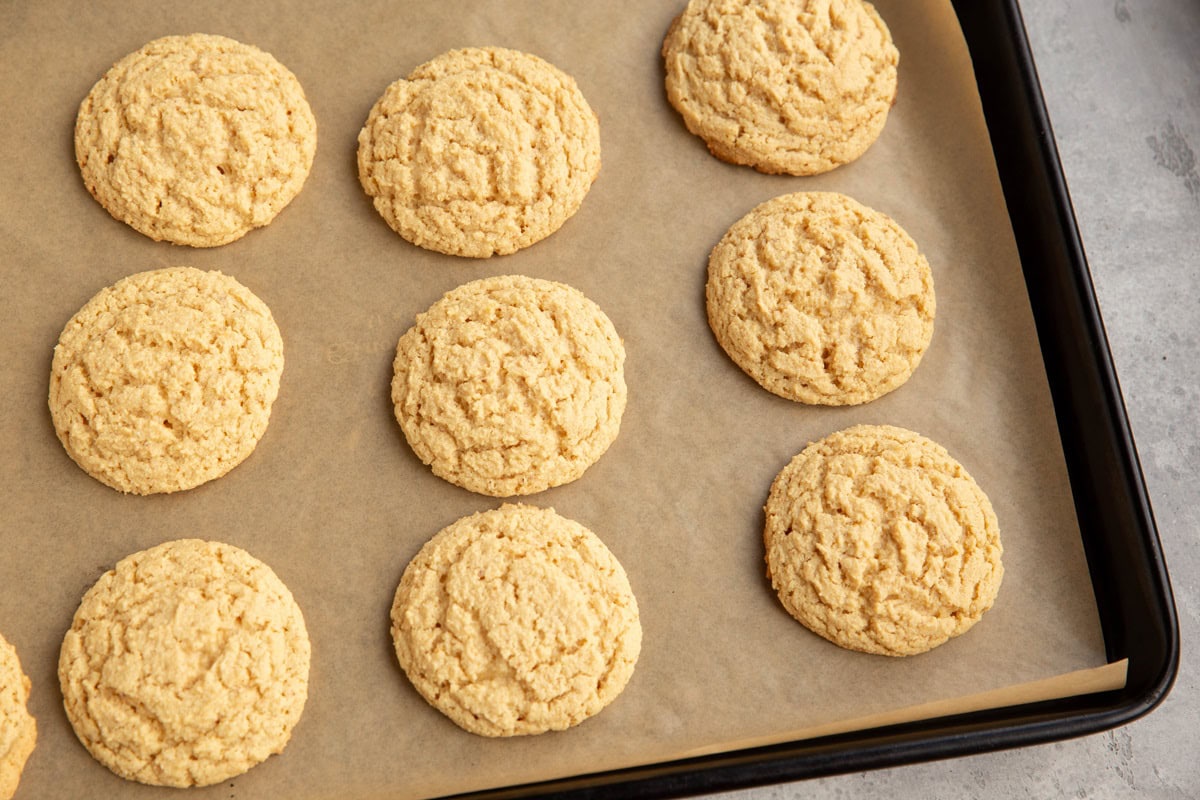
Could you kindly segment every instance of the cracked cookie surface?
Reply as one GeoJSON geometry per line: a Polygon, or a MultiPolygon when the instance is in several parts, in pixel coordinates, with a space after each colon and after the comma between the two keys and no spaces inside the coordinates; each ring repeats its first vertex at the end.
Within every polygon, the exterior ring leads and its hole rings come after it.
{"type": "Polygon", "coordinates": [[[250,455],[267,428],[271,407],[277,395],[284,361],[282,338],[267,305],[231,276],[184,267],[174,267],[134,274],[97,293],[65,326],[53,353],[48,403],[56,432],[71,458],[93,477],[122,492],[148,494],[189,489],[224,475],[250,455]]]}
{"type": "Polygon", "coordinates": [[[600,169],[599,122],[573,78],[537,56],[503,48],[470,48],[450,51],[416,68],[409,76],[390,85],[371,110],[358,139],[358,166],[361,185],[389,226],[412,244],[451,255],[481,258],[512,253],[555,233],[580,207],[600,169]]]}
{"type": "Polygon", "coordinates": [[[1003,576],[1002,549],[997,519],[987,496],[967,472],[942,446],[911,431],[891,426],[859,425],[830,435],[804,449],[776,476],[767,499],[764,538],[768,578],[787,611],[810,630],[847,649],[901,657],[925,652],[968,630],[992,607],[1003,576]]]}
{"type": "Polygon", "coordinates": [[[59,675],[66,713],[80,741],[98,761],[122,777],[147,784],[178,787],[209,785],[237,776],[285,748],[307,700],[310,645],[303,617],[290,591],[269,567],[239,548],[226,544],[192,539],[173,541],[125,557],[85,593],[60,650],[59,675]]]}
{"type": "Polygon", "coordinates": [[[0,800],[9,800],[16,792],[24,766],[36,744],[37,734],[36,721],[27,708],[31,684],[22,669],[15,648],[0,634],[0,800]]]}
{"type": "Polygon", "coordinates": [[[418,692],[432,705],[465,730],[485,736],[527,735],[566,729],[599,712],[622,692],[631,676],[640,650],[642,633],[636,600],[622,566],[598,537],[583,526],[548,509],[509,504],[456,521],[429,540],[404,571],[391,611],[392,631],[398,661],[418,692]]]}
{"type": "Polygon", "coordinates": [[[455,288],[421,314],[398,342],[391,393],[396,417],[414,453],[440,477],[473,492],[499,497],[530,494],[575,480],[607,450],[618,434],[627,394],[624,373],[625,349],[611,321],[598,306],[573,287],[545,280],[513,275],[480,279],[455,288]]]}
{"type": "Polygon", "coordinates": [[[737,365],[767,390],[794,401],[825,405],[852,405],[871,401],[901,386],[916,369],[932,338],[936,305],[931,268],[909,235],[894,220],[839,193],[814,192],[786,194],[761,204],[733,225],[710,254],[706,296],[708,320],[718,342],[737,365]]]}
{"type": "Polygon", "coordinates": [[[662,48],[667,98],[681,115],[689,131],[703,139],[714,156],[731,163],[749,165],[763,172],[809,175],[825,172],[860,157],[881,134],[896,93],[899,55],[887,27],[872,5],[856,0],[691,0],[666,34],[662,48]]]}
{"type": "Polygon", "coordinates": [[[195,34],[158,38],[117,62],[94,86],[78,110],[75,132],[76,157],[86,188],[112,216],[155,240],[203,248],[226,244],[271,221],[299,193],[311,169],[317,142],[316,122],[298,79],[268,53],[220,35],[195,34]]]}

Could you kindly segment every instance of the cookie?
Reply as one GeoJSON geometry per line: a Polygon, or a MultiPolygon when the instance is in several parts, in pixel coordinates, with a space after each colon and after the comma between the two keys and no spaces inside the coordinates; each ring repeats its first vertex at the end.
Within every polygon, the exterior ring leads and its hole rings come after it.
{"type": "Polygon", "coordinates": [[[860,157],[881,134],[896,94],[899,55],[886,25],[872,5],[858,0],[691,0],[669,29],[662,46],[667,96],[690,132],[702,138],[716,158],[774,174],[811,175],[825,172],[860,157]]]}
{"type": "Polygon", "coordinates": [[[224,36],[198,34],[158,38],[120,60],[96,83],[79,108],[75,130],[75,154],[86,188],[112,216],[152,239],[197,247],[213,247],[233,241],[255,228],[266,225],[300,192],[313,162],[317,140],[316,122],[298,79],[268,53],[224,36]]]}
{"type": "Polygon", "coordinates": [[[71,458],[94,478],[119,491],[145,495],[189,489],[224,475],[250,455],[266,429],[284,365],[282,338],[267,306],[231,276],[184,267],[175,267],[134,274],[97,293],[66,325],[53,352],[48,404],[56,432],[71,458]]]}
{"type": "Polygon", "coordinates": [[[891,426],[859,425],[830,435],[804,449],[774,479],[765,508],[764,540],[768,578],[787,611],[809,629],[845,649],[901,657],[925,652],[970,629],[993,605],[1003,576],[1002,549],[997,519],[985,493],[945,448],[914,432],[891,426]]]}
{"type": "Polygon", "coordinates": [[[36,721],[27,708],[31,684],[21,667],[16,651],[4,637],[0,634],[0,800],[8,800],[14,796],[25,764],[35,746],[37,737],[36,721]]]}
{"type": "Polygon", "coordinates": [[[513,253],[554,233],[579,209],[600,169],[599,122],[573,78],[537,56],[503,48],[471,48],[449,51],[416,68],[408,77],[392,83],[374,105],[358,138],[358,167],[361,184],[388,225],[409,242],[443,254],[480,258],[513,253]]]}
{"type": "Polygon", "coordinates": [[[932,338],[936,305],[932,276],[928,262],[905,231],[889,217],[837,193],[793,193],[760,204],[732,226],[710,254],[706,294],[708,320],[719,344],[739,367],[773,394],[808,404],[851,405],[871,401],[901,386],[917,367],[932,338]]]}
{"type": "Polygon", "coordinates": [[[618,434],[627,394],[624,372],[625,349],[611,321],[597,305],[571,286],[544,280],[512,275],[481,279],[457,287],[431,306],[398,341],[391,393],[397,420],[414,452],[437,476],[476,493],[500,497],[530,494],[578,479],[607,449],[618,434]]]}
{"type": "Polygon", "coordinates": [[[94,758],[121,777],[147,784],[177,787],[210,785],[241,774],[285,748],[307,700],[310,645],[303,617],[290,591],[269,567],[239,548],[227,544],[191,539],[168,542],[124,558],[85,593],[60,650],[59,676],[66,714],[77,736],[94,758]]]}
{"type": "Polygon", "coordinates": [[[434,707],[469,732],[492,737],[534,734],[569,728],[598,713],[621,693],[631,676],[640,651],[642,634],[637,604],[623,568],[601,540],[587,528],[548,509],[509,504],[457,520],[429,540],[404,571],[391,610],[392,634],[399,663],[419,693],[434,707]]]}

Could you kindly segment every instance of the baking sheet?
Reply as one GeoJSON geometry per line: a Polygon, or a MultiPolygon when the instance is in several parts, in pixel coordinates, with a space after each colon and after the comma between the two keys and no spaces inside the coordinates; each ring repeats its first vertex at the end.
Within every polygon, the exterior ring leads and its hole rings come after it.
{"type": "Polygon", "coordinates": [[[172,795],[125,782],[91,760],[64,719],[56,676],[57,649],[82,593],[123,555],[168,539],[197,535],[237,544],[270,564],[292,589],[306,616],[314,651],[308,706],[286,751],[229,783],[188,793],[197,796],[426,796],[556,777],[1015,701],[1120,686],[1123,670],[1105,665],[1104,648],[1028,302],[962,35],[947,0],[877,1],[901,51],[899,95],[883,135],[861,160],[818,178],[767,176],[716,161],[664,100],[659,45],[682,0],[573,4],[542,2],[77,3],[53,0],[0,5],[0,277],[1,499],[0,630],[16,645],[31,679],[40,736],[17,797],[172,795]],[[464,733],[422,701],[394,663],[387,611],[402,569],[430,535],[462,515],[500,504],[438,480],[411,454],[391,414],[388,389],[394,344],[419,311],[460,282],[510,272],[569,282],[605,308],[626,342],[629,404],[617,442],[578,482],[529,497],[591,527],[624,563],[640,603],[646,641],[627,691],[603,713],[568,732],[490,741],[464,733]],[[972,631],[923,656],[899,660],[842,651],[806,631],[783,611],[762,575],[761,508],[774,473],[811,440],[858,422],[909,426],[945,445],[989,493],[1001,524],[1007,572],[996,605],[972,631]],[[224,478],[181,495],[124,497],[89,478],[69,460],[54,436],[44,402],[52,348],[63,323],[97,290],[132,272],[176,264],[226,271],[269,303],[284,335],[287,363],[269,430],[252,457],[224,478]],[[355,179],[356,134],[385,85],[446,48],[497,44],[537,53],[574,76],[601,120],[603,168],[580,212],[551,238],[511,256],[475,262],[422,251],[397,238],[376,214],[355,179]],[[228,35],[270,51],[299,76],[318,119],[320,142],[304,192],[270,225],[220,249],[196,250],[149,241],[111,218],[86,193],[74,164],[72,134],[77,105],[112,62],[157,36],[201,31],[228,35]],[[795,190],[838,190],[895,217],[922,247],[933,269],[939,307],[933,342],[907,385],[864,407],[819,410],[768,395],[724,357],[705,323],[703,293],[707,254],[730,224],[762,200],[795,190]]]}

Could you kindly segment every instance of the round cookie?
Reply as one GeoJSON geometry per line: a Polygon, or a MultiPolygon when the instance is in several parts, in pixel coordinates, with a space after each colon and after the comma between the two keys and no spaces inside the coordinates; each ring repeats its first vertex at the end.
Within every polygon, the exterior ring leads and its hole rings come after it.
{"type": "Polygon", "coordinates": [[[600,169],[599,121],[572,78],[537,56],[501,48],[471,48],[449,51],[416,68],[407,78],[393,82],[375,104],[358,139],[358,166],[361,185],[389,226],[405,239],[424,248],[451,255],[481,258],[512,253],[554,233],[578,210],[600,169]]]}
{"type": "Polygon", "coordinates": [[[739,367],[770,392],[795,401],[824,405],[853,405],[871,401],[902,385],[917,367],[932,337],[936,305],[931,269],[911,238],[891,218],[838,193],[786,194],[759,205],[732,226],[710,254],[706,291],[708,320],[718,342],[739,367]]]}
{"type": "Polygon", "coordinates": [[[776,476],[767,499],[764,539],[768,577],[787,611],[812,631],[847,649],[899,657],[925,652],[970,629],[993,604],[1003,576],[1002,551],[998,523],[989,500],[969,474],[943,447],[913,432],[892,426],[859,425],[830,435],[804,449],[776,476]]]}
{"type": "Polygon", "coordinates": [[[36,722],[27,707],[31,686],[29,678],[23,672],[15,648],[0,634],[0,800],[9,800],[16,792],[25,763],[35,747],[37,736],[36,722]]]}
{"type": "Polygon", "coordinates": [[[128,556],[101,577],[83,597],[61,647],[58,671],[66,714],[78,737],[94,758],[121,777],[147,784],[178,787],[211,785],[243,773],[285,747],[306,703],[311,647],[303,617],[289,590],[269,567],[235,546],[192,539],[173,541],[128,556]]]}
{"type": "Polygon", "coordinates": [[[392,631],[398,661],[416,689],[432,705],[465,730],[485,736],[527,735],[566,729],[599,712],[620,694],[631,676],[640,651],[642,633],[637,604],[623,568],[599,538],[583,526],[548,509],[509,504],[457,520],[429,540],[404,571],[391,611],[392,631]]]}
{"type": "Polygon", "coordinates": [[[691,0],[669,29],[662,46],[667,96],[691,132],[703,139],[714,156],[731,163],[749,165],[763,172],[813,176],[859,158],[880,135],[896,95],[898,54],[885,23],[871,4],[855,0],[691,0]]]}
{"type": "Polygon", "coordinates": [[[416,319],[415,324],[400,338],[395,356],[392,396],[397,420],[414,452],[437,476],[472,491],[498,497],[530,494],[575,480],[604,453],[617,436],[627,396],[623,367],[626,352],[610,320],[599,307],[577,290],[563,284],[521,276],[500,276],[469,282],[449,292],[416,319]]]}
{"type": "Polygon", "coordinates": [[[116,490],[144,495],[189,489],[221,476],[248,457],[266,430],[284,364],[282,338],[267,306],[231,276],[184,267],[175,267],[134,274],[97,293],[65,326],[54,350],[49,387],[49,407],[56,432],[72,459],[95,478],[116,490]]]}
{"type": "Polygon", "coordinates": [[[154,240],[198,247],[211,247],[234,241],[254,228],[266,225],[300,192],[313,162],[317,139],[316,122],[297,78],[268,53],[223,36],[196,34],[158,38],[120,60],[96,83],[79,108],[75,130],[75,153],[87,191],[114,217],[154,240]]]}

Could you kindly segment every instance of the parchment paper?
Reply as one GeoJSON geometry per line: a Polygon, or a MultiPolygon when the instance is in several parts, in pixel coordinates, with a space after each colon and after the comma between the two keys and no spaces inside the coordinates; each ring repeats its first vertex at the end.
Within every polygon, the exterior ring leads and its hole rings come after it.
{"type": "Polygon", "coordinates": [[[1068,695],[1123,681],[1121,665],[1101,670],[1105,654],[1031,315],[964,44],[947,0],[878,0],[901,51],[899,97],[882,137],[859,161],[816,178],[768,176],[719,162],[688,132],[665,100],[658,47],[682,0],[607,2],[137,2],[47,0],[0,4],[0,386],[4,393],[0,437],[0,630],[15,644],[31,677],[40,738],[22,781],[19,798],[175,796],[122,781],[94,762],[75,738],[63,713],[56,675],[57,649],[83,592],[122,556],[168,539],[195,535],[237,544],[271,565],[293,591],[305,614],[314,648],[308,706],[285,752],[222,786],[188,792],[193,797],[405,797],[464,791],[720,750],[1015,699],[1004,688],[1034,682],[1033,694],[1068,695]],[[463,732],[423,702],[394,663],[387,612],[400,574],[426,538],[460,516],[499,504],[436,479],[412,454],[392,416],[388,395],[394,344],[416,315],[446,291],[478,276],[521,273],[574,284],[607,311],[626,342],[629,404],[617,442],[579,481],[524,500],[551,507],[595,530],[625,565],[641,606],[645,645],[633,679],[614,705],[571,731],[515,740],[487,740],[463,732]],[[764,580],[760,511],[773,475],[811,440],[856,423],[890,423],[914,429],[948,447],[989,493],[1001,524],[1007,572],[995,607],[967,634],[925,655],[899,660],[842,651],[789,618],[764,580]],[[54,437],[45,401],[52,348],[64,323],[97,290],[132,272],[179,264],[226,271],[269,303],[284,335],[287,362],[269,430],[250,459],[220,480],[175,496],[123,497],[77,469],[54,437]],[[476,262],[427,252],[403,242],[375,213],[355,178],[356,135],[385,85],[445,49],[496,44],[537,53],[574,76],[601,119],[603,170],[578,214],[549,239],[511,256],[476,262]],[[313,172],[301,195],[270,225],[220,249],[196,250],[152,242],[112,219],[85,191],[73,158],[73,123],[79,102],[112,62],[159,35],[196,32],[222,33],[270,51],[299,76],[318,119],[320,140],[313,172]],[[703,296],[707,254],[729,225],[760,201],[801,189],[839,190],[895,217],[922,247],[934,271],[938,308],[932,347],[906,386],[866,406],[824,410],[792,403],[764,392],[725,357],[706,326],[703,296]]]}

